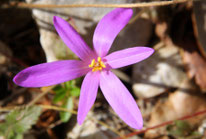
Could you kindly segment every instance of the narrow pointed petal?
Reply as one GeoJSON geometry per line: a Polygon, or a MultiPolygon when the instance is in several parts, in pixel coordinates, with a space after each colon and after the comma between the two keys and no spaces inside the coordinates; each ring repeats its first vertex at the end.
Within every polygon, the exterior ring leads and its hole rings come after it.
{"type": "Polygon", "coordinates": [[[141,129],[143,126],[143,121],[140,110],[139,109],[135,101],[130,93],[127,89],[115,75],[110,71],[103,71],[105,72],[101,72],[100,81],[100,87],[106,99],[113,109],[119,116],[123,121],[133,128],[137,129],[141,129]]]}
{"type": "Polygon", "coordinates": [[[81,37],[76,31],[68,22],[57,16],[54,16],[53,20],[55,28],[61,38],[68,47],[82,60],[88,59],[91,55],[92,51],[87,45],[81,37]]]}
{"type": "Polygon", "coordinates": [[[98,72],[89,72],[85,77],[82,84],[81,88],[80,97],[79,103],[78,110],[77,120],[79,124],[82,124],[88,112],[94,103],[96,98],[99,84],[99,79],[100,73],[98,72]]]}
{"type": "Polygon", "coordinates": [[[114,40],[118,34],[124,27],[128,22],[132,16],[133,12],[132,9],[118,8],[109,13],[101,19],[101,20],[98,24],[95,30],[93,38],[93,42],[94,48],[98,56],[102,57],[106,55],[108,52],[114,40]]]}
{"type": "Polygon", "coordinates": [[[110,54],[103,59],[105,59],[107,64],[112,68],[113,68],[113,69],[122,67],[130,65],[141,61],[149,57],[154,51],[154,49],[147,47],[132,47],[134,48],[130,48],[114,52],[110,54]]]}
{"type": "Polygon", "coordinates": [[[61,60],[63,61],[58,61],[49,63],[45,63],[33,66],[25,69],[16,75],[13,80],[17,85],[24,87],[39,87],[48,86],[61,83],[66,81],[74,79],[82,76],[86,74],[89,70],[88,68],[83,65],[83,62],[76,60],[61,60]]]}

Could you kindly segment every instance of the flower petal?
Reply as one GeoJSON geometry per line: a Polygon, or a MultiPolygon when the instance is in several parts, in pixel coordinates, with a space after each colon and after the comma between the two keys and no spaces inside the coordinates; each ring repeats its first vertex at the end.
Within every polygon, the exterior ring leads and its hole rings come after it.
{"type": "Polygon", "coordinates": [[[79,58],[83,60],[88,59],[90,56],[91,58],[91,53],[93,53],[92,51],[87,45],[81,37],[76,31],[68,22],[57,16],[54,16],[53,20],[55,28],[61,38],[64,42],[79,58]]]}
{"type": "Polygon", "coordinates": [[[104,56],[104,60],[106,60],[106,63],[109,64],[110,67],[113,68],[113,69],[122,67],[130,65],[141,61],[149,57],[154,51],[154,49],[147,47],[132,47],[134,48],[130,48],[114,52],[105,57],[104,56]]]}
{"type": "Polygon", "coordinates": [[[83,65],[83,62],[76,60],[61,60],[63,61],[58,61],[49,63],[45,63],[33,66],[25,69],[16,75],[13,80],[17,85],[24,87],[37,87],[48,86],[60,83],[77,78],[86,74],[90,69],[89,69],[83,65]]]}
{"type": "Polygon", "coordinates": [[[88,112],[94,103],[96,98],[99,84],[99,76],[100,76],[99,72],[89,72],[84,79],[81,87],[80,98],[79,102],[78,113],[77,120],[79,124],[82,124],[88,112]]]}
{"type": "Polygon", "coordinates": [[[101,57],[105,56],[108,52],[113,42],[117,35],[122,29],[127,24],[131,17],[133,12],[132,9],[117,8],[109,13],[101,19],[101,20],[98,24],[95,30],[93,38],[93,42],[94,48],[97,54],[101,57]]]}
{"type": "Polygon", "coordinates": [[[105,72],[101,72],[100,81],[100,87],[106,99],[109,103],[113,109],[119,116],[123,121],[133,128],[137,129],[141,129],[143,126],[143,121],[140,110],[139,109],[135,101],[130,93],[127,89],[115,75],[110,71],[103,71],[105,72]]]}

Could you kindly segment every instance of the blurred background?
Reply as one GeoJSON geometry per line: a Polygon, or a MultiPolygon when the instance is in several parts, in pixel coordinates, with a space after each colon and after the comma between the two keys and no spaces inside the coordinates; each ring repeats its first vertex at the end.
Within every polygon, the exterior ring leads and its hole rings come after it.
{"type": "Polygon", "coordinates": [[[15,75],[24,68],[41,63],[67,59],[77,59],[77,57],[70,51],[57,34],[53,25],[53,16],[60,16],[69,22],[82,36],[88,45],[92,47],[92,39],[94,30],[98,22],[106,13],[110,12],[114,8],[96,8],[92,7],[88,8],[48,8],[47,4],[55,5],[76,4],[120,4],[144,2],[152,2],[152,0],[105,0],[101,1],[95,0],[0,0],[0,106],[0,138],[4,139],[37,139],[45,138],[52,139],[75,138],[86,139],[108,139],[112,138],[151,139],[202,139],[206,138],[206,50],[206,0],[193,1],[189,0],[178,4],[174,4],[163,6],[151,6],[140,8],[133,8],[134,13],[132,18],[128,24],[120,33],[113,43],[112,48],[110,52],[136,46],[147,46],[155,49],[155,53],[149,58],[137,64],[119,69],[114,71],[130,91],[135,99],[142,113],[144,120],[144,126],[143,130],[137,131],[127,126],[113,111],[103,96],[100,89],[95,103],[88,115],[83,125],[79,126],[76,121],[76,112],[78,108],[78,100],[82,78],[78,79],[54,86],[39,88],[23,88],[14,84],[12,80],[15,75]],[[39,4],[46,6],[42,8],[30,8],[30,4],[39,4]]]}

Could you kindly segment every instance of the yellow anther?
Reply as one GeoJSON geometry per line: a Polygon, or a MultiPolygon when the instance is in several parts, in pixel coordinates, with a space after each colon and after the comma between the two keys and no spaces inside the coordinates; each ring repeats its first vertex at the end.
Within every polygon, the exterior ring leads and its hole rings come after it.
{"type": "Polygon", "coordinates": [[[105,64],[101,61],[100,63],[101,67],[106,68],[105,64]]]}
{"type": "Polygon", "coordinates": [[[101,60],[101,57],[98,57],[98,61],[100,64],[101,60]]]}
{"type": "Polygon", "coordinates": [[[89,66],[89,67],[93,67],[95,63],[95,59],[93,59],[90,65],[89,66]]]}
{"type": "Polygon", "coordinates": [[[98,57],[96,62],[95,59],[92,60],[90,65],[89,66],[91,69],[92,67],[92,72],[99,71],[100,71],[104,68],[106,68],[105,64],[104,63],[101,59],[101,57],[98,57]]]}

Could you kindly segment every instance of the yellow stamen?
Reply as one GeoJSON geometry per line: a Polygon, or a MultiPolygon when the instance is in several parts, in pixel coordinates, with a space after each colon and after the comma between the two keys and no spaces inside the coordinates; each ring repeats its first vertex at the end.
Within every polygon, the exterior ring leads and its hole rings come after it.
{"type": "Polygon", "coordinates": [[[92,72],[99,71],[100,71],[104,68],[106,68],[105,64],[104,63],[101,59],[101,57],[98,57],[96,62],[95,59],[92,60],[90,65],[89,66],[91,69],[92,67],[92,72]]]}
{"type": "Polygon", "coordinates": [[[90,65],[89,66],[89,67],[93,67],[95,63],[95,59],[93,59],[90,65]]]}
{"type": "Polygon", "coordinates": [[[98,57],[98,61],[100,64],[101,60],[101,57],[98,57]]]}
{"type": "Polygon", "coordinates": [[[101,67],[106,68],[105,64],[101,61],[100,63],[101,67]]]}

